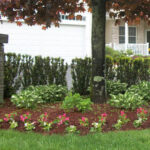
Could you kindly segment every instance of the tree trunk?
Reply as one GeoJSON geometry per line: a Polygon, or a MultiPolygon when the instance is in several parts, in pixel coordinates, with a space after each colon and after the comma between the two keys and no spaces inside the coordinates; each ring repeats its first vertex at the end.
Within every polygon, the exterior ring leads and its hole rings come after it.
{"type": "Polygon", "coordinates": [[[3,45],[4,44],[0,43],[0,103],[3,103],[4,87],[4,82],[3,84],[4,80],[4,71],[3,68],[4,70],[3,64],[4,66],[4,50],[3,45]]]}
{"type": "Polygon", "coordinates": [[[106,102],[106,98],[105,83],[105,33],[106,15],[106,0],[91,0],[92,4],[92,13],[93,17],[92,24],[92,94],[92,101],[96,103],[102,103],[106,102]]]}

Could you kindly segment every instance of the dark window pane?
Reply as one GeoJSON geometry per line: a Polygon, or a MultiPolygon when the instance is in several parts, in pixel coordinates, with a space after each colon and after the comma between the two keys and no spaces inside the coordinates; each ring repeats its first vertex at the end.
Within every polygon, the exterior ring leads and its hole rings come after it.
{"type": "Polygon", "coordinates": [[[119,36],[119,43],[121,44],[125,43],[125,36],[119,36]]]}
{"type": "Polygon", "coordinates": [[[125,35],[125,27],[121,26],[119,28],[119,35],[125,35]]]}
{"type": "Polygon", "coordinates": [[[129,37],[129,43],[136,43],[136,37],[129,37]]]}
{"type": "Polygon", "coordinates": [[[136,27],[129,27],[129,36],[136,36],[136,27]]]}

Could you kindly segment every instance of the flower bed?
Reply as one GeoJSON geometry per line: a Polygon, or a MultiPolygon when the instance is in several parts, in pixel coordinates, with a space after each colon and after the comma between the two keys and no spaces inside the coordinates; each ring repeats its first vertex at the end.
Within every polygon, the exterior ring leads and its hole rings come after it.
{"type": "Polygon", "coordinates": [[[70,111],[71,112],[66,112],[60,108],[61,104],[61,103],[40,106],[35,110],[25,109],[21,109],[17,108],[11,104],[9,101],[0,107],[0,120],[4,120],[0,122],[0,128],[3,129],[9,129],[12,123],[12,129],[14,126],[15,130],[24,131],[29,131],[33,130],[33,131],[45,134],[63,134],[68,132],[73,133],[71,132],[80,133],[82,136],[91,132],[105,132],[117,130],[122,130],[141,129],[150,128],[150,119],[149,115],[150,109],[148,108],[139,108],[138,110],[130,111],[126,111],[119,109],[114,108],[107,104],[96,104],[92,105],[93,110],[85,113],[70,111]],[[136,126],[135,125],[135,120],[141,119],[140,118],[140,116],[143,120],[140,125],[136,126]],[[115,127],[115,126],[118,122],[119,126],[115,127]],[[16,114],[14,115],[12,117],[12,114],[16,114]],[[121,124],[119,124],[120,122],[121,120],[121,124]]]}

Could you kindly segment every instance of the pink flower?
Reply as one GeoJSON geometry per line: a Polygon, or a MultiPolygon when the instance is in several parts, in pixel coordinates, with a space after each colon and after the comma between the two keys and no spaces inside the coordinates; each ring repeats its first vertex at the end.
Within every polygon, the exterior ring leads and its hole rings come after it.
{"type": "Polygon", "coordinates": [[[21,114],[20,119],[23,123],[24,121],[25,120],[23,116],[21,114]]]}
{"type": "Polygon", "coordinates": [[[59,125],[63,124],[63,120],[59,120],[61,121],[57,124],[59,125]]]}
{"type": "Polygon", "coordinates": [[[147,114],[147,112],[148,111],[144,110],[144,114],[147,114]]]}
{"type": "Polygon", "coordinates": [[[125,115],[125,112],[123,111],[121,111],[121,116],[125,115]]]}
{"type": "Polygon", "coordinates": [[[44,115],[47,116],[47,112],[45,112],[44,115]]]}
{"type": "Polygon", "coordinates": [[[144,108],[139,107],[141,108],[137,109],[137,113],[141,113],[143,109],[144,108]]]}
{"type": "Polygon", "coordinates": [[[63,117],[66,117],[66,113],[65,114],[64,112],[63,117]]]}
{"type": "Polygon", "coordinates": [[[84,122],[85,122],[86,118],[84,117],[83,116],[81,120],[84,122]]]}
{"type": "Polygon", "coordinates": [[[101,117],[107,117],[107,115],[108,114],[105,113],[101,114],[101,117]]]}
{"type": "Polygon", "coordinates": [[[11,114],[8,114],[9,119],[11,116],[11,114]]]}
{"type": "Polygon", "coordinates": [[[7,122],[9,120],[7,118],[3,118],[5,119],[3,120],[7,122]]]}
{"type": "Polygon", "coordinates": [[[63,117],[60,115],[57,117],[60,119],[63,117]]]}
{"type": "Polygon", "coordinates": [[[26,115],[29,115],[29,112],[27,112],[26,115]]]}
{"type": "Polygon", "coordinates": [[[69,117],[66,117],[65,120],[68,121],[69,121],[69,117]]]}

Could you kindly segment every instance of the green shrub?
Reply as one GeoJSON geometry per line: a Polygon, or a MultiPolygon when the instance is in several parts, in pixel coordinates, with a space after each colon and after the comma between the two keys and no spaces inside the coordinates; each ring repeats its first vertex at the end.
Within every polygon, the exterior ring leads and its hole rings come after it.
{"type": "Polygon", "coordinates": [[[143,99],[138,93],[126,92],[125,94],[111,95],[111,98],[108,102],[110,105],[118,108],[125,109],[131,109],[133,110],[137,108],[143,106],[141,105],[145,105],[147,104],[143,99]]]}
{"type": "Polygon", "coordinates": [[[22,91],[18,94],[14,95],[12,95],[11,99],[12,103],[16,105],[18,107],[31,108],[36,107],[37,104],[44,103],[60,101],[64,99],[67,93],[67,88],[63,86],[59,85],[42,85],[38,86],[31,86],[27,88],[28,89],[22,91]]]}
{"type": "Polygon", "coordinates": [[[72,60],[71,68],[71,72],[73,83],[72,81],[73,87],[73,93],[78,93],[82,95],[88,95],[89,93],[88,88],[90,85],[92,66],[92,62],[91,58],[85,57],[84,59],[80,58],[77,58],[72,60]]]}
{"type": "Polygon", "coordinates": [[[106,55],[114,57],[119,56],[122,54],[118,51],[117,51],[110,47],[106,46],[105,50],[106,54],[106,55]]]}
{"type": "Polygon", "coordinates": [[[84,99],[79,95],[81,94],[76,94],[72,95],[72,93],[68,93],[70,94],[64,98],[66,99],[63,101],[62,108],[68,111],[70,111],[72,108],[75,112],[75,110],[83,112],[87,111],[92,110],[91,104],[93,103],[91,102],[90,98],[84,99]]]}
{"type": "Polygon", "coordinates": [[[150,82],[146,81],[142,81],[144,82],[140,82],[139,84],[135,85],[133,85],[129,88],[128,88],[127,92],[137,93],[144,99],[142,100],[149,101],[150,101],[150,82]]]}
{"type": "Polygon", "coordinates": [[[23,108],[33,108],[37,106],[37,104],[43,103],[42,98],[38,95],[36,94],[35,90],[25,90],[21,91],[19,94],[13,95],[12,94],[11,101],[15,106],[16,104],[16,107],[23,108]]]}
{"type": "Polygon", "coordinates": [[[60,101],[64,100],[65,96],[66,96],[68,91],[67,92],[67,87],[60,85],[41,85],[37,86],[31,86],[27,88],[27,89],[31,91],[34,90],[36,94],[37,95],[38,95],[42,98],[43,102],[53,102],[60,101]]]}
{"type": "Polygon", "coordinates": [[[125,93],[125,92],[127,89],[127,84],[126,83],[122,83],[119,81],[107,80],[106,83],[107,94],[110,95],[111,94],[116,95],[125,93]]]}

